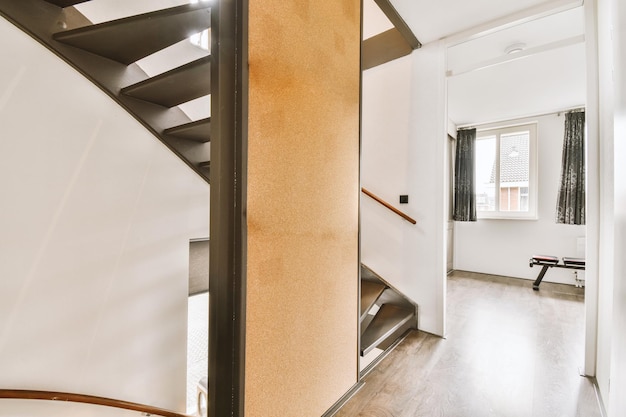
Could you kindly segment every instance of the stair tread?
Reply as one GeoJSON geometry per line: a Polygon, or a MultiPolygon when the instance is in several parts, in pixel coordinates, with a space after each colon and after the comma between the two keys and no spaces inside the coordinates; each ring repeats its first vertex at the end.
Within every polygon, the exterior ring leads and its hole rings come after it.
{"type": "Polygon", "coordinates": [[[371,308],[386,288],[384,284],[379,283],[365,280],[361,280],[361,321],[366,314],[371,308]]]}
{"type": "Polygon", "coordinates": [[[54,4],[62,8],[69,7],[73,6],[77,4],[83,3],[90,0],[44,0],[49,3],[54,4]]]}
{"type": "Polygon", "coordinates": [[[182,138],[204,143],[209,142],[210,140],[210,118],[206,118],[181,125],[166,129],[164,133],[182,138]]]}
{"type": "Polygon", "coordinates": [[[121,90],[122,94],[148,101],[167,107],[173,107],[188,101],[210,94],[211,90],[210,69],[211,56],[207,56],[138,83],[126,87],[121,90]]]}
{"type": "Polygon", "coordinates": [[[210,27],[210,7],[204,3],[198,3],[179,6],[115,20],[85,27],[55,33],[52,37],[56,40],[114,60],[127,65],[178,42],[190,36],[210,27]]]}
{"type": "Polygon", "coordinates": [[[415,315],[414,311],[391,304],[383,304],[376,315],[364,332],[361,337],[361,355],[365,355],[381,343],[397,329],[403,325],[415,315]]]}

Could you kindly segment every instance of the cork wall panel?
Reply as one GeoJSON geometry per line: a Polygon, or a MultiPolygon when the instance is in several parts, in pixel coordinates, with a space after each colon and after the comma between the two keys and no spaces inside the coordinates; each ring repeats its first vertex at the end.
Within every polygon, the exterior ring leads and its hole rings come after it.
{"type": "Polygon", "coordinates": [[[357,350],[359,153],[360,1],[249,0],[249,84],[247,225],[248,229],[246,323],[245,414],[249,416],[280,416],[319,417],[357,382],[357,350]]]}

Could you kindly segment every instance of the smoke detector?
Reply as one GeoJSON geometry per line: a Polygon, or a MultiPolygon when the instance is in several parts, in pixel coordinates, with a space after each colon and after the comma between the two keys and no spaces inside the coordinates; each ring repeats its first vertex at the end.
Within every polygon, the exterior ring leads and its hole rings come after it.
{"type": "Polygon", "coordinates": [[[522,51],[526,48],[526,44],[524,43],[515,43],[510,45],[503,51],[507,54],[512,54],[517,53],[522,51]]]}

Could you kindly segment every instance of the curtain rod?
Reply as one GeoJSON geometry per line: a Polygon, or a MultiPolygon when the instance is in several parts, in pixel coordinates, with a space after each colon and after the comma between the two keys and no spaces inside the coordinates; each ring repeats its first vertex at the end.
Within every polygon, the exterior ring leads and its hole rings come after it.
{"type": "Polygon", "coordinates": [[[546,112],[527,115],[513,118],[496,120],[478,123],[474,123],[457,126],[457,130],[466,129],[492,124],[507,122],[513,122],[517,120],[543,116],[554,114],[560,115],[561,113],[574,112],[578,112],[586,110],[584,105],[579,105],[579,106],[546,112]]]}

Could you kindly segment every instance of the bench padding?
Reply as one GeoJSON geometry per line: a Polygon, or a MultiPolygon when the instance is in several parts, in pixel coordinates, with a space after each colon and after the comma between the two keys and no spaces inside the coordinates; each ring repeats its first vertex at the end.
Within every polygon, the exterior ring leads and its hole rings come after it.
{"type": "Polygon", "coordinates": [[[580,266],[584,267],[586,265],[585,260],[586,259],[578,258],[563,257],[563,262],[565,266],[580,266]]]}
{"type": "Polygon", "coordinates": [[[559,258],[554,256],[540,255],[533,255],[532,258],[533,263],[537,265],[543,265],[547,264],[550,265],[554,265],[558,264],[559,260],[559,258]]]}

